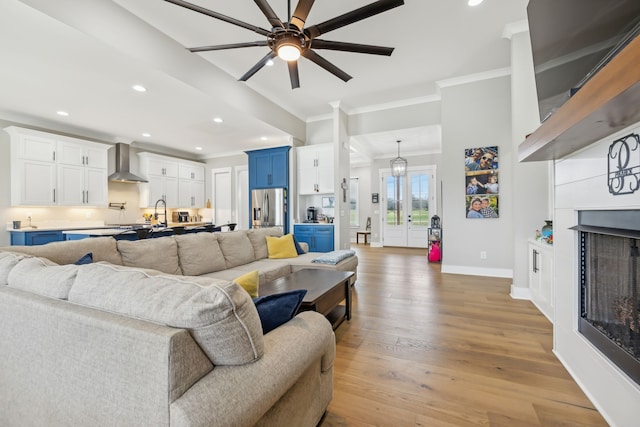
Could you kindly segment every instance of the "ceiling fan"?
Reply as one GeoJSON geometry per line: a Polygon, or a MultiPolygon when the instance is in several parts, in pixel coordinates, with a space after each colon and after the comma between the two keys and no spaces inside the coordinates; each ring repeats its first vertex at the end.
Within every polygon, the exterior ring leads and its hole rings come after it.
{"type": "Polygon", "coordinates": [[[271,51],[266,55],[238,80],[245,82],[276,56],[287,61],[292,89],[300,87],[297,61],[301,55],[346,82],[352,78],[351,76],[315,52],[315,49],[322,49],[390,56],[395,48],[317,39],[321,35],[345,26],[381,13],[404,4],[404,0],[379,0],[316,25],[304,27],[309,12],[315,0],[299,0],[294,12],[291,15],[291,2],[288,0],[288,22],[282,22],[266,0],[254,0],[271,25],[270,31],[182,0],[165,0],[165,1],[252,31],[264,36],[265,40],[249,42],[197,47],[188,49],[192,52],[200,52],[260,46],[269,47],[271,51]]]}

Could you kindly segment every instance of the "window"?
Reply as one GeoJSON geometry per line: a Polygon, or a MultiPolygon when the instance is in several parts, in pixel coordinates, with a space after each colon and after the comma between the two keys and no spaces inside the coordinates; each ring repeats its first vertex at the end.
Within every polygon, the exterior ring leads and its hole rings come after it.
{"type": "Polygon", "coordinates": [[[359,227],[359,205],[358,201],[359,195],[359,181],[357,177],[351,177],[350,180],[349,192],[350,202],[350,226],[355,227],[359,227]]]}

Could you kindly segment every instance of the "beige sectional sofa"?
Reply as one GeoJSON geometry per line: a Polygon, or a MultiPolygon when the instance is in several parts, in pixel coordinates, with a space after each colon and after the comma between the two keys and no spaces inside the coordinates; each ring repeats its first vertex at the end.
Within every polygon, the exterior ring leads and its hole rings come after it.
{"type": "Polygon", "coordinates": [[[258,314],[249,295],[229,279],[258,268],[262,282],[303,267],[354,269],[358,259],[352,256],[335,265],[318,265],[310,261],[320,254],[305,254],[296,258],[275,260],[267,258],[265,236],[281,234],[278,228],[224,233],[202,233],[129,242],[95,238],[30,247],[6,247],[0,254],[0,426],[46,425],[51,426],[89,425],[156,426],[316,426],[332,397],[335,338],[330,325],[322,315],[310,311],[302,313],[263,336],[258,314]],[[90,251],[96,263],[81,266],[71,264],[90,251]]]}

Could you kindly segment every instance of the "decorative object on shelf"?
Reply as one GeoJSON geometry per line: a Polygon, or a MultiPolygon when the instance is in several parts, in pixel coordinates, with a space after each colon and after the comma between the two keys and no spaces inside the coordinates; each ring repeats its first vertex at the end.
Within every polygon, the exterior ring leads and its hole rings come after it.
{"type": "Polygon", "coordinates": [[[397,140],[398,148],[398,156],[390,161],[392,176],[397,177],[401,176],[405,176],[407,172],[407,167],[408,163],[406,159],[400,156],[400,140],[397,140]]]}
{"type": "Polygon", "coordinates": [[[436,229],[440,229],[441,227],[440,222],[441,224],[440,217],[437,215],[433,215],[431,218],[431,228],[436,229]]]}
{"type": "Polygon", "coordinates": [[[488,218],[499,218],[498,149],[497,145],[487,147],[478,147],[465,149],[465,157],[464,161],[465,175],[466,217],[479,219],[488,218]]]}
{"type": "Polygon", "coordinates": [[[553,244],[553,224],[552,220],[545,220],[545,225],[541,228],[540,233],[540,240],[549,244],[553,244]]]}
{"type": "Polygon", "coordinates": [[[211,207],[211,203],[210,199],[207,199],[206,206],[207,209],[210,209],[211,207]]]}
{"type": "Polygon", "coordinates": [[[608,186],[609,192],[613,195],[619,195],[632,194],[640,188],[640,136],[636,133],[632,133],[614,141],[609,147],[608,156],[608,186]]]}

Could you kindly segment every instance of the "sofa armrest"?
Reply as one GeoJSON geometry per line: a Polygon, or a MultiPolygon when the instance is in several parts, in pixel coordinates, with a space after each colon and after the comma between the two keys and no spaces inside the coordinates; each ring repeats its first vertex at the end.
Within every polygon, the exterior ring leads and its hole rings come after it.
{"type": "Polygon", "coordinates": [[[254,425],[298,380],[310,367],[319,361],[318,376],[324,372],[332,370],[335,353],[335,336],[329,322],[321,315],[315,312],[307,311],[299,314],[292,320],[268,333],[264,337],[265,350],[262,358],[256,362],[238,366],[217,366],[189,389],[186,393],[171,404],[170,414],[172,426],[209,426],[254,425]]]}

